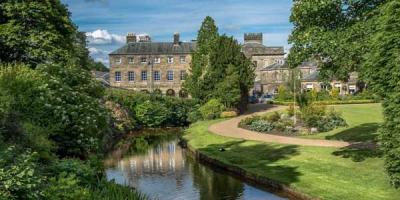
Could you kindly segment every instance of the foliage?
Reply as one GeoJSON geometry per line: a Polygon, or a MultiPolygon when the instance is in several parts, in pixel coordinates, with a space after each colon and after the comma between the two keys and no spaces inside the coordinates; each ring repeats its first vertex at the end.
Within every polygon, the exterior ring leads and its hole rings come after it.
{"type": "Polygon", "coordinates": [[[284,85],[280,85],[278,88],[278,92],[276,100],[277,99],[279,101],[283,101],[290,100],[291,96],[288,91],[284,85]]]}
{"type": "Polygon", "coordinates": [[[195,109],[189,113],[188,117],[188,121],[193,123],[203,119],[201,112],[197,109],[195,109]]]}
{"type": "Polygon", "coordinates": [[[163,96],[152,94],[145,94],[127,90],[110,89],[106,91],[105,99],[106,99],[117,104],[121,106],[121,109],[126,109],[128,112],[132,122],[136,122],[138,126],[152,127],[157,126],[186,126],[189,122],[189,114],[197,109],[197,101],[192,99],[185,99],[173,97],[163,96]],[[158,117],[158,121],[154,125],[151,114],[154,110],[158,117]],[[139,111],[141,113],[137,113],[139,107],[139,111]],[[156,105],[149,105],[154,103],[156,105]],[[161,110],[158,111],[159,106],[161,110]]]}
{"type": "Polygon", "coordinates": [[[198,98],[204,103],[212,99],[219,99],[227,107],[236,107],[242,112],[246,109],[248,98],[249,89],[252,87],[254,79],[254,67],[249,59],[247,59],[241,51],[241,47],[236,40],[231,37],[224,36],[219,36],[214,21],[211,17],[206,17],[199,31],[197,43],[197,48],[192,57],[191,69],[191,73],[184,85],[187,90],[194,98],[198,98]]]}
{"type": "Polygon", "coordinates": [[[216,99],[211,99],[205,104],[199,108],[199,110],[204,120],[205,119],[215,119],[219,117],[220,115],[225,109],[224,105],[218,100],[216,99]]]}
{"type": "Polygon", "coordinates": [[[42,195],[40,188],[44,178],[40,175],[38,171],[37,160],[37,154],[33,153],[29,150],[25,151],[21,153],[14,147],[10,147],[4,151],[0,151],[0,198],[5,199],[39,199],[42,195]]]}
{"type": "Polygon", "coordinates": [[[79,180],[74,176],[76,175],[70,175],[64,172],[62,173],[56,177],[51,177],[49,180],[48,185],[44,191],[44,196],[46,199],[59,200],[88,200],[90,196],[90,192],[89,189],[82,187],[79,184],[79,180]]]}
{"type": "Polygon", "coordinates": [[[222,111],[220,117],[223,118],[230,118],[238,116],[238,113],[235,111],[224,111],[223,113],[222,111]]]}
{"type": "Polygon", "coordinates": [[[257,121],[252,122],[249,126],[249,129],[254,131],[261,132],[268,132],[273,130],[274,128],[274,124],[272,122],[261,120],[257,121]]]}
{"type": "Polygon", "coordinates": [[[149,199],[144,195],[139,193],[135,190],[128,186],[122,186],[117,184],[113,182],[103,181],[101,181],[96,188],[92,193],[90,197],[90,200],[142,200],[149,199]]]}
{"type": "Polygon", "coordinates": [[[346,81],[350,72],[358,71],[370,90],[383,98],[384,104],[385,124],[381,131],[381,142],[386,156],[386,168],[391,178],[391,183],[396,187],[400,187],[400,175],[399,148],[400,144],[398,134],[400,132],[395,124],[399,117],[397,110],[399,88],[398,84],[399,78],[398,73],[399,69],[399,33],[400,3],[396,0],[366,1],[334,1],[316,0],[314,1],[297,1],[293,6],[291,19],[295,27],[289,40],[293,45],[289,57],[289,63],[294,66],[307,59],[314,59],[318,61],[323,77],[334,76],[346,81]]]}
{"type": "Polygon", "coordinates": [[[141,124],[144,124],[149,127],[159,127],[163,124],[164,124],[167,119],[167,113],[168,111],[162,103],[146,101],[136,106],[138,107],[135,108],[136,117],[141,124]]]}
{"type": "Polygon", "coordinates": [[[337,100],[339,98],[339,94],[340,94],[339,88],[334,87],[330,92],[330,95],[332,99],[337,100]]]}
{"type": "Polygon", "coordinates": [[[239,127],[245,128],[247,126],[251,125],[253,122],[262,120],[262,117],[258,115],[254,115],[250,117],[247,117],[241,120],[239,124],[239,127]]]}

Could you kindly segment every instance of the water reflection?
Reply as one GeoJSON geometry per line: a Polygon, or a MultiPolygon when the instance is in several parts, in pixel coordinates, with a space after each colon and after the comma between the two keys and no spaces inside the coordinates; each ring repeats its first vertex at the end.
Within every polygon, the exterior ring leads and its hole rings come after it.
{"type": "Polygon", "coordinates": [[[107,177],[121,184],[126,184],[134,187],[153,198],[171,200],[179,199],[186,200],[191,199],[218,200],[222,199],[226,200],[247,199],[283,199],[279,197],[251,186],[229,175],[214,170],[207,166],[198,163],[186,155],[185,150],[178,145],[178,134],[169,134],[161,136],[146,135],[135,138],[130,153],[123,158],[118,160],[113,160],[114,166],[107,169],[107,177]]]}

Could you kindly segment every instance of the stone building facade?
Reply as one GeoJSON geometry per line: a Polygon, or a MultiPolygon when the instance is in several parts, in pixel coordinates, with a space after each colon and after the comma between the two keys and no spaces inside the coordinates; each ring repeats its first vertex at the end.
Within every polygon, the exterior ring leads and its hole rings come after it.
{"type": "Polygon", "coordinates": [[[324,83],[319,80],[318,75],[318,71],[315,71],[309,75],[302,78],[301,83],[301,87],[303,91],[307,91],[314,90],[318,91],[325,90],[329,90],[333,88],[339,89],[338,90],[340,95],[343,95],[354,94],[363,89],[364,87],[363,83],[359,81],[358,77],[358,73],[354,72],[350,74],[349,78],[346,82],[333,79],[328,83],[324,83]]]}
{"type": "Polygon", "coordinates": [[[181,42],[178,32],[173,35],[173,42],[152,42],[150,36],[141,36],[139,37],[134,34],[127,34],[127,43],[122,47],[113,52],[109,55],[110,65],[110,86],[117,87],[139,91],[149,92],[153,91],[172,96],[180,96],[184,97],[188,94],[182,90],[182,83],[186,78],[189,68],[191,60],[191,53],[195,50],[196,44],[193,42],[181,42]]]}
{"type": "MultiPolygon", "coordinates": [[[[173,35],[173,42],[152,42],[149,36],[130,34],[127,35],[127,43],[122,47],[113,52],[109,55],[110,65],[110,74],[109,82],[111,87],[119,87],[132,90],[149,92],[153,91],[168,95],[186,97],[188,94],[182,89],[182,85],[190,68],[192,53],[196,48],[196,42],[181,42],[178,32],[173,35]]],[[[242,46],[242,52],[253,62],[256,67],[255,74],[256,72],[255,84],[252,93],[271,94],[276,94],[280,85],[284,85],[288,82],[291,70],[285,61],[285,54],[283,46],[265,46],[263,43],[263,33],[246,33],[244,36],[244,43],[242,46]]],[[[297,67],[300,72],[301,84],[302,90],[310,90],[314,89],[319,90],[337,87],[342,95],[355,93],[360,90],[357,74],[352,74],[348,82],[342,82],[333,80],[328,86],[318,80],[318,68],[316,64],[312,62],[305,62],[297,67]]]]}

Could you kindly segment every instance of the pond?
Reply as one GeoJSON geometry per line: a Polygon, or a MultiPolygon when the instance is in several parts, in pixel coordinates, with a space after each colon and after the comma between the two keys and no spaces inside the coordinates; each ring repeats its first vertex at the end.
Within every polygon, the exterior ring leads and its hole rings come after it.
{"type": "Polygon", "coordinates": [[[133,138],[132,144],[128,151],[122,155],[114,154],[106,162],[106,173],[109,180],[114,179],[116,183],[132,186],[153,199],[170,200],[195,200],[199,199],[210,200],[234,200],[238,199],[249,200],[258,200],[265,199],[276,200],[285,199],[262,188],[251,185],[229,174],[194,160],[179,144],[179,138],[181,134],[179,131],[163,131],[159,134],[149,133],[142,134],[133,138]]]}

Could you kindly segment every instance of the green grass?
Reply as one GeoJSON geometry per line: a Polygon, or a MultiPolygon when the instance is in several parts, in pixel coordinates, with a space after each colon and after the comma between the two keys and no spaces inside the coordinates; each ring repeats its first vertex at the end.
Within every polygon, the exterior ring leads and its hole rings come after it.
{"type": "MultiPolygon", "coordinates": [[[[384,171],[383,160],[378,153],[365,150],[342,149],[275,144],[241,140],[224,137],[213,134],[208,131],[208,127],[212,124],[222,120],[216,120],[214,121],[204,121],[193,124],[186,132],[185,137],[192,147],[211,157],[230,165],[238,166],[246,170],[269,178],[291,186],[298,191],[320,199],[339,200],[350,199],[354,200],[373,199],[385,200],[396,199],[400,196],[400,191],[395,189],[390,186],[388,178],[384,171]],[[354,155],[358,155],[363,159],[356,159],[346,154],[354,155]],[[221,152],[217,150],[222,146],[227,151],[221,152]]],[[[374,105],[375,109],[380,109],[380,108],[374,105]]]]}
{"type": "Polygon", "coordinates": [[[300,136],[304,138],[316,139],[339,140],[351,142],[375,142],[377,139],[377,130],[383,121],[382,108],[380,104],[361,104],[357,105],[339,105],[333,106],[335,110],[340,112],[346,121],[349,126],[347,127],[339,128],[328,132],[312,135],[300,136]]]}

